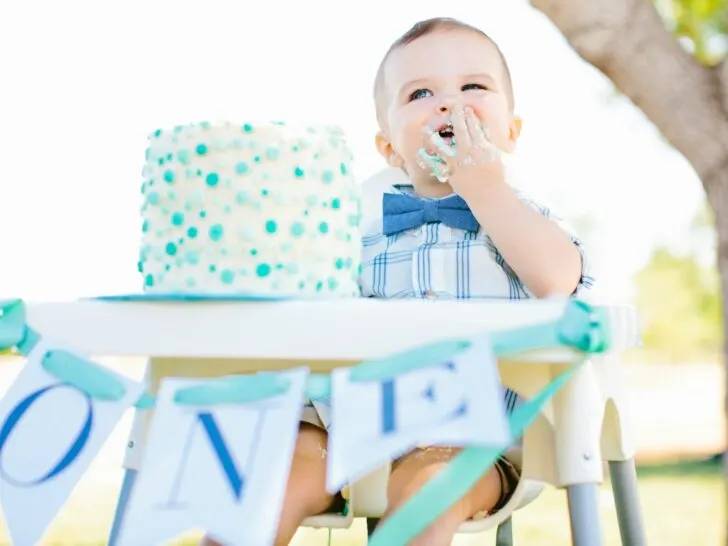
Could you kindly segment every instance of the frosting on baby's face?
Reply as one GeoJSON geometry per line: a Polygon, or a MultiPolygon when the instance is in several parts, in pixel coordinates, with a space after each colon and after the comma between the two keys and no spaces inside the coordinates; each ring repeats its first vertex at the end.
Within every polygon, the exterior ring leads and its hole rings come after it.
{"type": "Polygon", "coordinates": [[[424,172],[430,172],[432,177],[439,182],[444,184],[448,182],[450,173],[445,160],[440,156],[453,157],[456,155],[456,141],[452,125],[452,121],[449,118],[444,124],[437,121],[432,122],[421,129],[427,140],[418,151],[418,164],[424,172]]]}
{"type": "Polygon", "coordinates": [[[443,159],[437,156],[436,151],[451,150],[457,146],[453,135],[446,130],[455,105],[469,106],[484,125],[494,146],[505,152],[510,152],[514,146],[520,125],[512,113],[506,76],[500,54],[493,43],[474,32],[454,29],[433,32],[393,51],[383,67],[383,78],[385,89],[380,107],[382,130],[377,139],[377,147],[391,165],[402,168],[407,172],[418,193],[446,194],[450,191],[443,159]]]}

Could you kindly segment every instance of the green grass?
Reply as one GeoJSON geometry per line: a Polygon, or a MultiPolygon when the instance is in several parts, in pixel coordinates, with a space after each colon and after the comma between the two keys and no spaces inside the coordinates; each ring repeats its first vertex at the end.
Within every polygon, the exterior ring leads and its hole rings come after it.
{"type": "MultiPolygon", "coordinates": [[[[639,468],[639,485],[647,534],[647,543],[651,546],[713,545],[721,543],[725,515],[724,490],[719,464],[715,460],[639,468]]],[[[99,546],[104,545],[114,502],[113,491],[102,498],[72,498],[53,526],[43,545],[64,546],[99,546]]],[[[566,546],[570,544],[565,495],[562,491],[548,490],[533,503],[514,516],[516,546],[566,546]]],[[[619,536],[609,483],[602,487],[600,497],[606,546],[620,545],[619,536]]],[[[332,544],[336,546],[363,546],[365,542],[365,529],[363,521],[357,521],[350,529],[334,532],[332,544]]],[[[294,546],[323,546],[328,544],[328,532],[324,530],[301,529],[294,542],[294,546]]],[[[460,535],[453,543],[457,546],[491,546],[495,544],[494,535],[492,531],[481,535],[460,535]]],[[[195,534],[175,543],[179,546],[193,546],[195,534]]],[[[5,529],[0,527],[0,545],[9,545],[5,529]]]]}

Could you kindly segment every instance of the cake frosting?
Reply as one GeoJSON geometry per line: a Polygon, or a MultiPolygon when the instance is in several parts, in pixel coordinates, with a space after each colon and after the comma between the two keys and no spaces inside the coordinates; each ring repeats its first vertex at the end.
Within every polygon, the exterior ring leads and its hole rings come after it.
{"type": "Polygon", "coordinates": [[[361,238],[359,230],[360,206],[358,189],[351,171],[352,156],[341,130],[335,127],[295,127],[281,123],[198,123],[155,132],[150,135],[143,174],[142,241],[138,267],[147,293],[237,294],[344,297],[357,295],[361,255],[361,238]]]}

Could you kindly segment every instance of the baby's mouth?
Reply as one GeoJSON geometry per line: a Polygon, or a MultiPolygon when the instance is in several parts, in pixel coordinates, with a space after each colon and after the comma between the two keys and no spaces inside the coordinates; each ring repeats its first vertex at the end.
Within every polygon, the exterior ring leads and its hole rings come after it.
{"type": "Polygon", "coordinates": [[[453,128],[451,124],[446,124],[442,126],[437,130],[438,135],[449,145],[451,144],[454,139],[454,133],[453,128]]]}

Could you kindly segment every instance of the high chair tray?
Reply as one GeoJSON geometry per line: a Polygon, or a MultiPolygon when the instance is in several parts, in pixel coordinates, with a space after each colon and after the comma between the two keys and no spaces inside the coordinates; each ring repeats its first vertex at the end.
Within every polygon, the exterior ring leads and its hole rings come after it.
{"type": "MultiPolygon", "coordinates": [[[[238,302],[204,301],[192,302],[82,301],[27,304],[27,321],[29,326],[51,339],[90,355],[140,356],[178,358],[186,357],[352,361],[382,357],[429,342],[558,320],[568,300],[480,301],[379,300],[364,298],[324,301],[238,302]]],[[[613,349],[622,350],[636,345],[636,316],[631,306],[604,307],[610,318],[613,349]]],[[[553,362],[573,360],[573,353],[565,349],[538,352],[528,358],[553,362]]]]}

